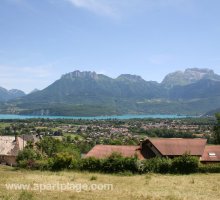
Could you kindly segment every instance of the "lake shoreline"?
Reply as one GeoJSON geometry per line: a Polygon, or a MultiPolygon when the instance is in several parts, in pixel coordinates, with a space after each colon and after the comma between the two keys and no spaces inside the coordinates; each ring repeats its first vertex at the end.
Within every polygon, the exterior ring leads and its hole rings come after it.
{"type": "Polygon", "coordinates": [[[137,115],[133,114],[121,115],[101,116],[92,116],[88,117],[82,116],[54,116],[32,115],[22,115],[4,114],[0,114],[0,118],[1,120],[6,119],[71,119],[75,120],[73,119],[79,120],[77,119],[88,120],[100,120],[117,119],[121,120],[130,119],[146,119],[150,118],[157,119],[178,119],[187,118],[191,118],[200,117],[198,116],[179,115],[167,115],[163,114],[145,115],[137,115]]]}

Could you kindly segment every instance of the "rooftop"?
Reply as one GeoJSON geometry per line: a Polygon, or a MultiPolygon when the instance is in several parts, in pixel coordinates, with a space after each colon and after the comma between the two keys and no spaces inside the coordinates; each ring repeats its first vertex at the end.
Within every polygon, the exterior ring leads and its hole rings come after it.
{"type": "Polygon", "coordinates": [[[164,156],[174,156],[183,155],[184,153],[188,153],[195,156],[202,156],[204,151],[205,146],[207,141],[206,139],[192,139],[174,138],[161,138],[163,139],[157,138],[153,138],[149,139],[146,139],[164,156]]]}
{"type": "Polygon", "coordinates": [[[209,145],[205,146],[205,149],[203,154],[200,160],[203,161],[210,161],[208,162],[212,161],[210,162],[220,161],[220,145],[209,145]]]}
{"type": "Polygon", "coordinates": [[[133,156],[137,155],[139,159],[143,159],[143,157],[140,152],[140,147],[138,146],[132,146],[114,145],[96,145],[92,150],[87,153],[85,157],[92,157],[101,158],[105,158],[109,156],[114,152],[121,153],[122,156],[127,157],[135,157],[133,156]]]}

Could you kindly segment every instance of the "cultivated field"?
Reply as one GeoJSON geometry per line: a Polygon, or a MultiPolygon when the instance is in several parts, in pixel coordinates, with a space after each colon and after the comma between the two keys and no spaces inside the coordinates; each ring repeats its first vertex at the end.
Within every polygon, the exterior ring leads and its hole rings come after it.
{"type": "Polygon", "coordinates": [[[111,199],[111,200],[118,199],[133,200],[137,199],[144,200],[180,200],[184,199],[188,200],[219,200],[220,196],[220,174],[205,174],[183,175],[163,175],[153,174],[129,176],[117,175],[107,175],[91,173],[67,172],[42,172],[38,171],[16,170],[10,167],[0,166],[0,199],[10,199],[29,200],[34,199],[38,200],[61,199],[61,200],[68,199],[83,199],[87,200],[94,199],[104,200],[111,199]],[[6,184],[30,184],[32,190],[12,190],[6,189],[6,184]],[[80,187],[88,186],[89,187],[94,187],[93,183],[100,187],[100,184],[112,184],[113,186],[112,190],[108,190],[109,188],[105,188],[105,190],[86,190],[80,187]],[[75,190],[61,192],[58,188],[63,183],[63,190],[68,184],[76,187],[75,190]],[[38,188],[43,187],[44,191],[40,192],[38,188]],[[53,188],[56,183],[57,188],[54,188],[53,188]],[[40,186],[39,184],[45,184],[40,186]]]}

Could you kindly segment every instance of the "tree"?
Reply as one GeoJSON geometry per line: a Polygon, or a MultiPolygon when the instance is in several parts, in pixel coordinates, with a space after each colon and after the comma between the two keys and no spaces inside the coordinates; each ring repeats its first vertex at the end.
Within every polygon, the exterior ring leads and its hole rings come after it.
{"type": "Polygon", "coordinates": [[[38,148],[40,149],[50,157],[51,157],[58,152],[59,152],[62,147],[62,142],[58,140],[51,137],[44,137],[41,141],[37,143],[38,148]]]}
{"type": "Polygon", "coordinates": [[[215,115],[216,117],[217,123],[214,127],[214,134],[213,137],[214,135],[214,140],[215,144],[220,144],[220,113],[216,113],[215,115]]]}
{"type": "Polygon", "coordinates": [[[77,150],[76,146],[70,143],[66,143],[52,137],[44,137],[41,141],[37,143],[37,145],[38,149],[44,153],[49,157],[52,157],[58,153],[63,152],[67,152],[75,156],[79,155],[78,148],[77,150]]]}

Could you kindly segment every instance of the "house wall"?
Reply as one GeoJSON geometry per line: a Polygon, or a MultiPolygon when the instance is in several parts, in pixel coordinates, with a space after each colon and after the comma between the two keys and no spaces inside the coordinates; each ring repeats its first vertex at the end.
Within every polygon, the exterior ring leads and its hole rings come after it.
{"type": "Polygon", "coordinates": [[[145,159],[149,159],[155,157],[156,157],[156,155],[149,146],[150,145],[145,142],[144,141],[141,145],[141,153],[145,159]]]}
{"type": "Polygon", "coordinates": [[[2,155],[0,157],[0,163],[2,164],[6,164],[12,166],[16,166],[17,162],[16,161],[16,156],[12,156],[2,155]]]}

